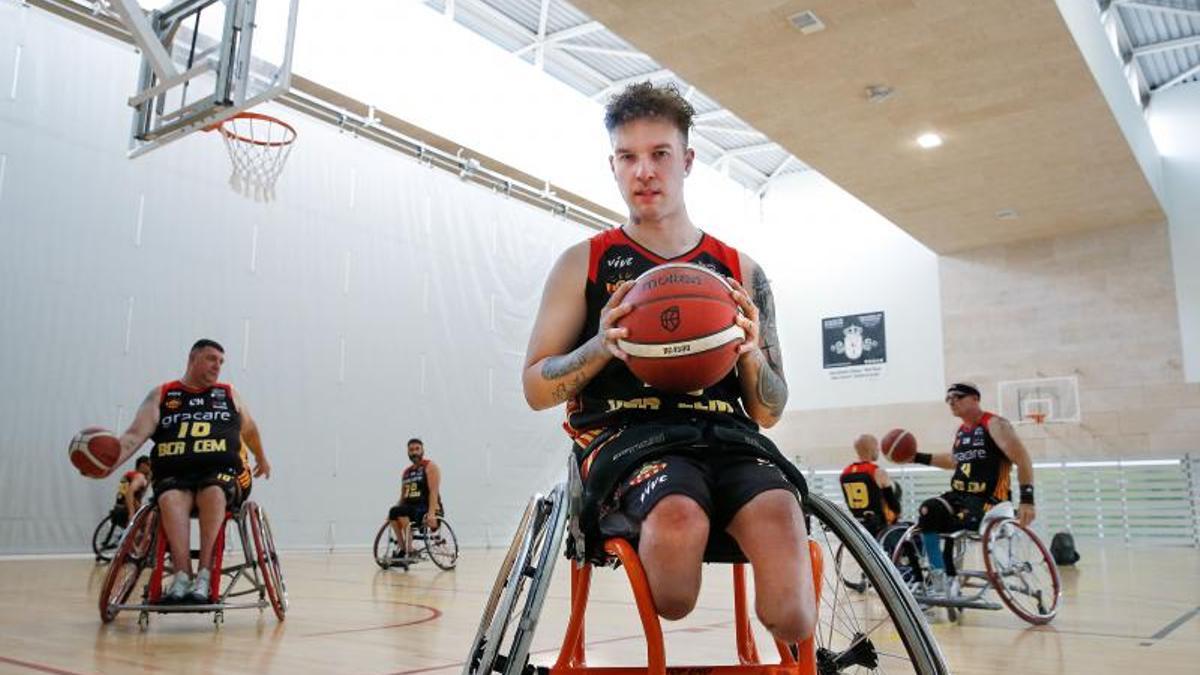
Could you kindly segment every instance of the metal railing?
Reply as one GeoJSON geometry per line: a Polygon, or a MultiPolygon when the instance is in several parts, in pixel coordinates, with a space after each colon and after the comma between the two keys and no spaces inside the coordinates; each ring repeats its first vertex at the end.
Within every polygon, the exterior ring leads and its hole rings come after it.
{"type": "MultiPolygon", "coordinates": [[[[1038,517],[1034,527],[1044,536],[1065,530],[1078,538],[1200,547],[1200,458],[1190,453],[1178,458],[1035,463],[1038,517]]],[[[886,466],[889,473],[902,487],[903,519],[914,519],[921,501],[949,490],[950,473],[936,468],[886,466]]],[[[810,488],[840,504],[844,503],[837,470],[806,470],[810,488]]],[[[1011,484],[1017,485],[1015,469],[1011,484]]]]}

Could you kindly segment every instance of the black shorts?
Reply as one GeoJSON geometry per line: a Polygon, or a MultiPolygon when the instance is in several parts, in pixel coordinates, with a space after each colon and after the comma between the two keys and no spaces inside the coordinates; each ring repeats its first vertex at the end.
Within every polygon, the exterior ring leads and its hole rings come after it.
{"type": "Polygon", "coordinates": [[[941,533],[953,533],[964,529],[977,530],[984,515],[990,506],[985,497],[952,490],[930,499],[922,504],[922,511],[928,509],[929,513],[922,513],[920,519],[923,529],[941,533]],[[949,507],[948,514],[945,507],[949,507]]]}
{"type": "Polygon", "coordinates": [[[724,531],[738,511],[753,498],[763,492],[774,489],[784,489],[799,497],[796,489],[779,468],[767,460],[733,453],[726,455],[711,455],[703,459],[689,456],[669,455],[646,463],[618,485],[617,496],[623,513],[636,522],[642,522],[658,502],[666,496],[677,494],[684,495],[696,501],[709,517],[713,531],[724,531]]]}
{"type": "Polygon", "coordinates": [[[211,486],[218,486],[224,491],[228,510],[233,510],[239,506],[244,498],[237,484],[237,470],[230,468],[204,471],[168,477],[153,481],[153,489],[156,496],[160,496],[171,490],[187,490],[195,493],[204,488],[211,486]]]}
{"type": "Polygon", "coordinates": [[[120,505],[115,505],[110,511],[110,516],[111,520],[114,525],[123,529],[128,526],[129,520],[129,515],[125,506],[122,504],[120,505]]]}
{"type": "Polygon", "coordinates": [[[428,506],[421,504],[405,504],[401,503],[390,508],[388,516],[388,520],[395,520],[402,517],[407,518],[411,521],[416,522],[422,521],[428,511],[428,506]]]}

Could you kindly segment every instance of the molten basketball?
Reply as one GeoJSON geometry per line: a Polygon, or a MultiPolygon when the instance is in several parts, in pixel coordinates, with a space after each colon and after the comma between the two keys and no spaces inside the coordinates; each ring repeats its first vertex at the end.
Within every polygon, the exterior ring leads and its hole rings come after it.
{"type": "Polygon", "coordinates": [[[908,430],[896,428],[889,431],[881,441],[881,453],[895,463],[904,463],[911,462],[917,451],[917,443],[915,438],[908,430]]]}
{"type": "Polygon", "coordinates": [[[100,427],[88,427],[76,434],[69,446],[69,460],[83,475],[94,478],[104,477],[115,464],[120,454],[120,442],[113,433],[100,427]]]}
{"type": "Polygon", "coordinates": [[[638,277],[623,300],[634,308],[617,322],[617,326],[628,328],[628,338],[618,341],[618,346],[629,355],[627,364],[634,374],[645,383],[668,392],[682,393],[700,390],[715,384],[730,372],[738,358],[738,348],[745,338],[745,331],[734,322],[740,310],[731,296],[732,287],[719,275],[696,264],[669,263],[651,269],[638,277]]]}

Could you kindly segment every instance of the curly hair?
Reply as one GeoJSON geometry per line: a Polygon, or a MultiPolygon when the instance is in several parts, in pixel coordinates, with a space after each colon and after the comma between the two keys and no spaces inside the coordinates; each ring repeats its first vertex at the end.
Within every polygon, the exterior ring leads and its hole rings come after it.
{"type": "Polygon", "coordinates": [[[674,83],[657,86],[648,81],[628,85],[623,91],[611,98],[605,109],[605,125],[610,134],[617,128],[629,122],[640,119],[653,118],[662,119],[671,123],[680,131],[686,145],[695,113],[693,106],[682,96],[674,83]]]}

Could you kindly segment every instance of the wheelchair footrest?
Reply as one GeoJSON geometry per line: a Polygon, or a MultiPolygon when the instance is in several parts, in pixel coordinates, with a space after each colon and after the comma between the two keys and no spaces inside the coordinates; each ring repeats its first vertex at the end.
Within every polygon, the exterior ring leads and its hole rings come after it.
{"type": "Polygon", "coordinates": [[[199,604],[142,604],[118,605],[114,608],[120,611],[143,611],[162,614],[175,613],[204,613],[238,609],[253,609],[270,606],[266,601],[251,603],[221,603],[199,604]]]}

